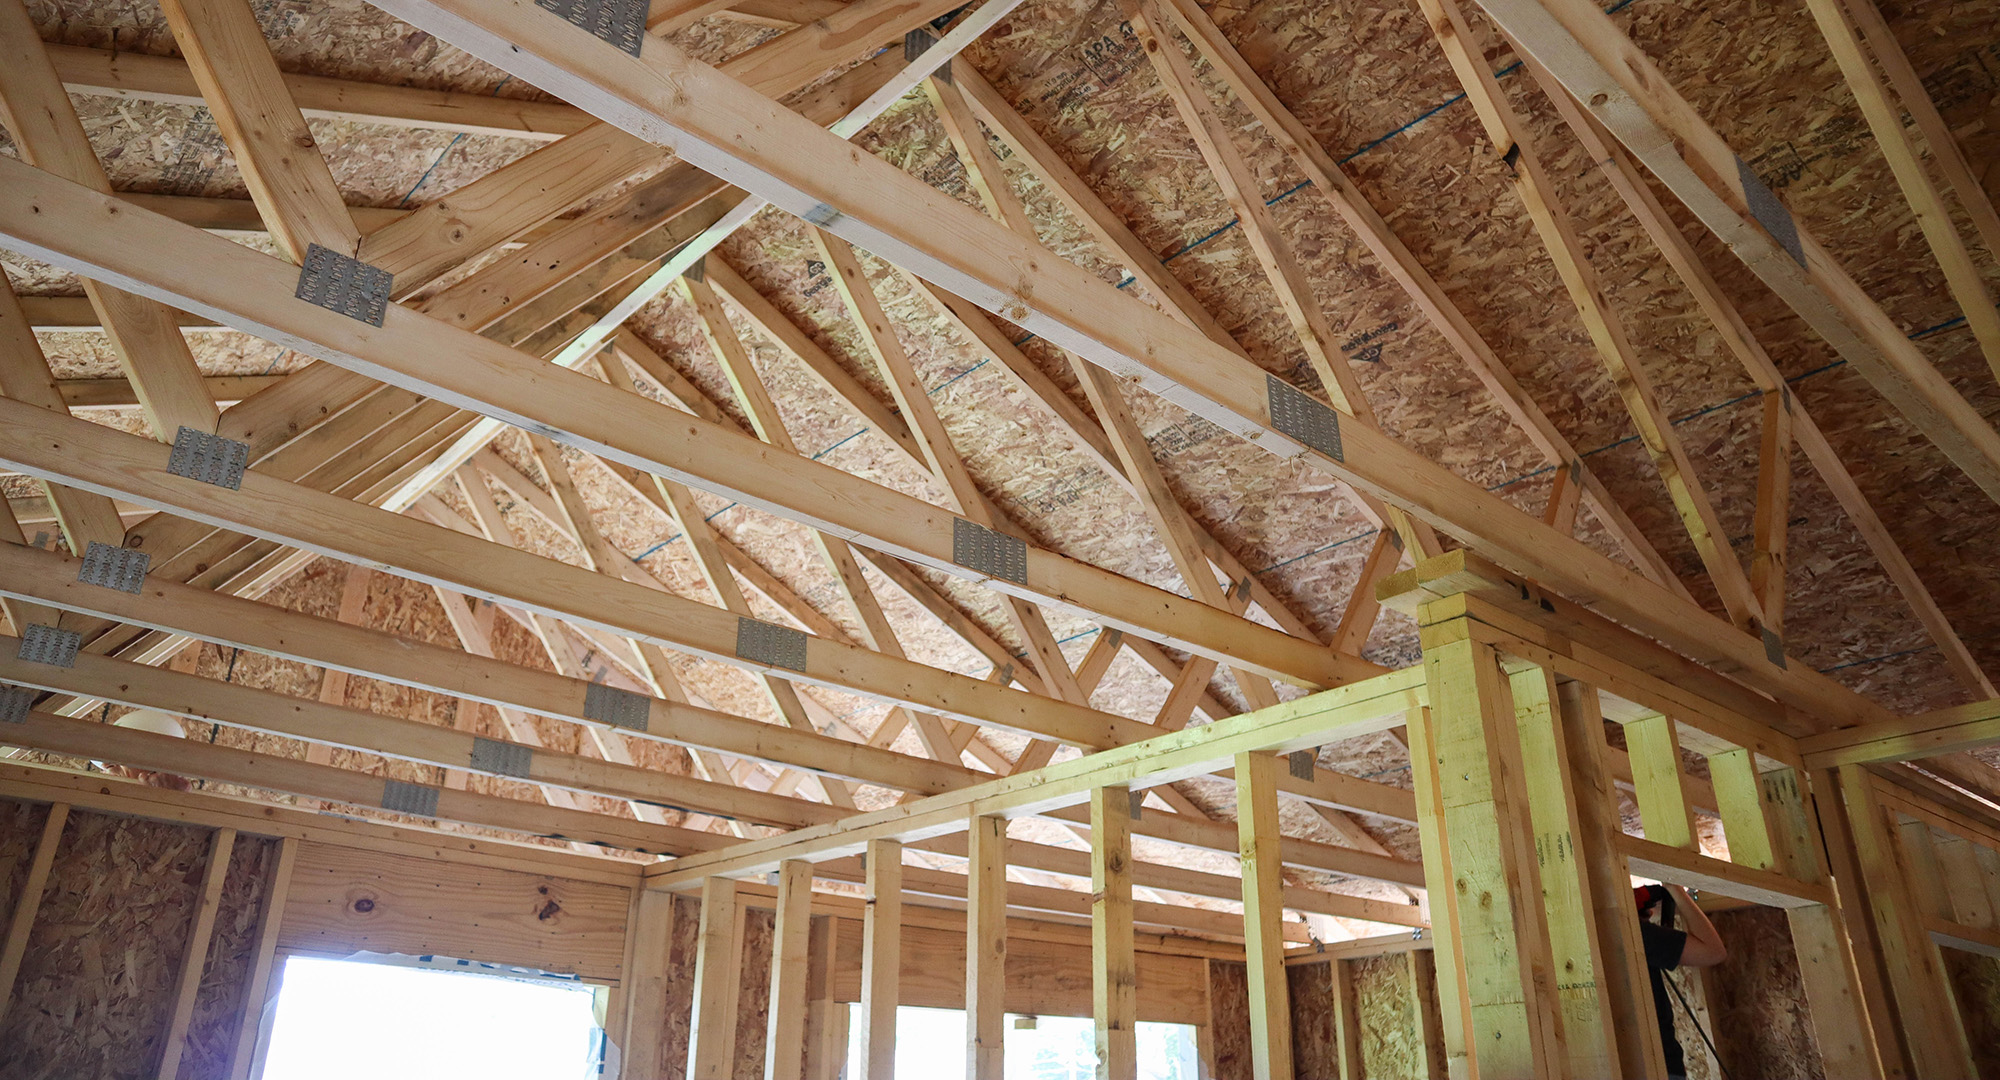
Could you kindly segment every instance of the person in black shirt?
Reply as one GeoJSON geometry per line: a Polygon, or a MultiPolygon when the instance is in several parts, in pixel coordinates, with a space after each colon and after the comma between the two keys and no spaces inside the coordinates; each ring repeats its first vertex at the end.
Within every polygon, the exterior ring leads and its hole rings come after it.
{"type": "Polygon", "coordinates": [[[1714,926],[1680,886],[1655,884],[1640,887],[1635,891],[1640,910],[1640,930],[1662,1042],[1667,1073],[1672,1080],[1686,1080],[1685,1056],[1675,1034],[1673,1004],[1665,983],[1665,972],[1678,967],[1711,967],[1726,960],[1726,948],[1714,926]],[[1686,930],[1674,928],[1676,912],[1680,914],[1686,930]]]}

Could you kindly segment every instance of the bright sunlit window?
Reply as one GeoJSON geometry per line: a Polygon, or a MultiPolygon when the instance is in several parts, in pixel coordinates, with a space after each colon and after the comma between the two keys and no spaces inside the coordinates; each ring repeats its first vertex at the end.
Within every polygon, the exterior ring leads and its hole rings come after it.
{"type": "Polygon", "coordinates": [[[547,979],[520,978],[369,962],[292,958],[285,962],[263,1080],[353,1080],[357,1077],[478,1076],[485,1080],[577,1080],[597,1076],[595,994],[591,987],[547,979]]]}
{"type": "MultiPolygon", "coordinates": [[[[1005,1032],[1004,1071],[1006,1080],[1094,1080],[1096,1062],[1093,1021],[1085,1018],[1041,1017],[1028,1020],[1009,1015],[1005,1032]]],[[[898,1009],[896,1080],[964,1080],[966,1064],[964,1011],[905,1006],[898,1009]]],[[[1198,1074],[1194,1028],[1188,1025],[1142,1022],[1137,1025],[1138,1080],[1195,1080],[1198,1074]]],[[[858,1074],[859,1016],[857,1005],[850,1024],[849,1077],[858,1074]]]]}

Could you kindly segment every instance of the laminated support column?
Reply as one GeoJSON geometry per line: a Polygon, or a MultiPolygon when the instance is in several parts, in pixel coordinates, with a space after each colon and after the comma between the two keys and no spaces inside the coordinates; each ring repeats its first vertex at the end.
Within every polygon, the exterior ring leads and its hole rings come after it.
{"type": "MultiPolygon", "coordinates": [[[[1912,887],[1913,875],[1899,848],[1865,765],[1843,765],[1832,777],[1848,834],[1855,892],[1867,908],[1879,960],[1893,1003],[1911,1075],[1931,1080],[1968,1080],[1976,1075],[1965,1030],[1948,986],[1939,949],[1924,928],[1924,907],[1912,887]]],[[[1841,901],[1847,904],[1847,882],[1842,882],[1841,901]]]]}
{"type": "Polygon", "coordinates": [[[1594,921],[1596,977],[1613,1029],[1618,1068],[1628,1080],[1664,1075],[1665,1065],[1626,861],[1617,845],[1622,832],[1619,803],[1607,759],[1603,711],[1595,687],[1569,680],[1558,685],[1555,704],[1572,796],[1575,851],[1588,901],[1598,914],[1594,921]]]}
{"type": "MultiPolygon", "coordinates": [[[[1430,604],[1419,611],[1431,713],[1430,731],[1412,741],[1412,754],[1426,754],[1418,796],[1419,822],[1435,816],[1448,861],[1448,878],[1427,880],[1429,895],[1456,897],[1452,970],[1439,972],[1440,997],[1462,996],[1466,1046],[1474,1073],[1483,1080],[1556,1077],[1569,1074],[1555,966],[1528,803],[1522,784],[1522,754],[1510,688],[1496,650],[1470,639],[1463,617],[1432,622],[1430,604]]],[[[1434,865],[1426,856],[1427,879],[1434,865]]]]}
{"type": "Polygon", "coordinates": [[[865,870],[866,908],[864,912],[859,1022],[861,1026],[856,1080],[895,1080],[895,1052],[901,959],[902,893],[902,843],[891,840],[873,840],[868,845],[865,870]]]}
{"type": "Polygon", "coordinates": [[[1597,844],[1587,851],[1577,841],[1581,832],[1580,791],[1593,791],[1574,783],[1569,750],[1556,715],[1557,690],[1551,671],[1533,664],[1516,664],[1508,679],[1522,755],[1522,776],[1540,871],[1543,904],[1547,913],[1552,959],[1560,976],[1556,986],[1566,1044],[1567,1075],[1616,1079],[1622,1076],[1614,1034],[1615,1023],[1644,1017],[1627,1002],[1612,1002],[1612,995],[1623,987],[1598,975],[1607,970],[1600,953],[1604,946],[1597,922],[1622,918],[1620,907],[1599,905],[1599,899],[1618,900],[1618,895],[1600,898],[1591,891],[1584,860],[1611,854],[1597,844]]]}
{"type": "Polygon", "coordinates": [[[1136,964],[1132,906],[1131,821],[1134,793],[1122,785],[1094,788],[1091,797],[1091,845],[1093,1004],[1099,1080],[1137,1080],[1136,1018],[1136,964]]]}

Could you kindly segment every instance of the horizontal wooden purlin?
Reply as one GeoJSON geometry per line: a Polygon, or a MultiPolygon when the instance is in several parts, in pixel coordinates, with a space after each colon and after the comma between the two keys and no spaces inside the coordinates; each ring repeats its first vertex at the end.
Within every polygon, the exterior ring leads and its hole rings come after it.
{"type": "Polygon", "coordinates": [[[603,760],[476,736],[453,728],[394,718],[357,709],[89,654],[79,654],[68,668],[16,658],[20,639],[0,636],[0,682],[139,708],[149,708],[241,728],[450,769],[464,770],[776,827],[792,828],[838,820],[844,813],[833,806],[603,760]]]}
{"type": "MultiPolygon", "coordinates": [[[[541,671],[152,577],[138,595],[78,582],[79,560],[57,553],[0,543],[0,595],[39,597],[54,607],[272,655],[281,658],[581,724],[607,727],[587,711],[588,682],[541,671]]],[[[986,775],[953,763],[940,762],[649,696],[645,729],[618,728],[624,735],[700,748],[927,795],[955,789],[986,775]]]]}
{"type": "Polygon", "coordinates": [[[1093,748],[1137,742],[1157,733],[1150,725],[821,638],[808,638],[803,671],[738,656],[739,617],[722,609],[608,578],[591,571],[249,472],[239,492],[180,477],[168,471],[169,446],[0,398],[0,460],[38,477],[97,490],[212,525],[244,532],[329,557],[379,567],[420,581],[756,671],[851,691],[958,718],[1093,748]]]}
{"type": "Polygon", "coordinates": [[[1885,805],[1931,824],[1944,831],[2000,851],[2000,809],[1922,772],[1919,765],[1876,764],[1868,769],[1874,777],[1876,793],[1885,805]]]}
{"type": "MultiPolygon", "coordinates": [[[[385,777],[187,739],[33,711],[24,723],[7,728],[8,741],[56,753],[105,761],[147,771],[155,771],[380,809],[385,791],[385,777]]],[[[567,840],[660,855],[675,855],[723,849],[741,842],[732,837],[440,787],[434,812],[415,816],[495,828],[542,838],[567,840]]]]}
{"type": "Polygon", "coordinates": [[[1972,926],[1956,922],[1933,918],[1925,920],[1925,928],[1931,940],[1938,945],[2000,960],[2000,931],[1972,926]]]}
{"type": "MultiPolygon", "coordinates": [[[[594,118],[563,103],[493,97],[488,95],[377,84],[309,75],[285,74],[284,85],[297,106],[308,117],[549,141],[586,127],[594,118]]],[[[44,46],[66,88],[74,93],[204,107],[205,101],[186,62],[177,58],[102,50],[49,43],[44,46]]]]}
{"type": "Polygon", "coordinates": [[[1615,619],[1711,665],[1727,666],[1747,682],[1835,722],[1874,712],[1860,696],[1768,660],[1762,642],[1389,437],[1360,425],[1343,425],[1339,453],[1317,451],[1277,430],[1265,372],[1220,345],[881,159],[855,153],[733,79],[669,46],[632,58],[559,24],[529,4],[455,0],[378,0],[379,6],[642,137],[673,145],[679,155],[875,254],[1137,384],[1280,456],[1290,457],[1395,505],[1480,552],[1571,596],[1591,599],[1615,619]]]}
{"type": "Polygon", "coordinates": [[[1651,677],[1651,683],[1660,694],[1675,694],[1687,708],[1713,710],[1717,707],[1795,738],[1844,720],[1873,722],[1889,719],[1888,710],[1804,665],[1792,665],[1780,672],[1763,661],[1753,670],[1707,649],[1684,653],[1648,640],[1593,610],[1557,595],[1470,552],[1461,550],[1444,554],[1387,578],[1377,589],[1382,603],[1413,614],[1420,605],[1464,593],[1563,635],[1567,640],[1611,658],[1616,664],[1651,677]]]}
{"type": "Polygon", "coordinates": [[[1044,815],[1086,800],[1092,788],[1120,784],[1139,789],[1178,782],[1233,765],[1236,753],[1287,753],[1331,741],[1387,730],[1401,723],[1406,712],[1422,706],[1423,669],[1411,668],[1195,728],[946,794],[847,819],[835,826],[817,826],[767,840],[751,841],[720,857],[692,859],[657,874],[661,888],[687,888],[709,875],[745,876],[794,858],[819,862],[858,854],[873,839],[921,840],[961,831],[973,817],[1044,815]]]}
{"type": "Polygon", "coordinates": [[[1990,699],[1869,725],[1836,730],[1804,738],[1799,745],[1808,765],[1814,768],[1834,768],[1844,764],[1903,761],[1978,748],[2000,742],[2000,699],[1990,699]]]}
{"type": "Polygon", "coordinates": [[[1771,871],[1744,866],[1625,834],[1617,842],[1632,874],[1770,907],[1793,908],[1831,904],[1833,895],[1825,884],[1808,884],[1771,871]]]}
{"type": "MultiPolygon", "coordinates": [[[[21,297],[20,303],[31,327],[38,332],[70,330],[102,331],[102,321],[87,297],[21,297]]],[[[225,330],[229,329],[211,319],[176,311],[174,316],[178,325],[185,330],[225,330]]],[[[100,382],[111,382],[115,380],[94,380],[100,382]]],[[[127,396],[132,396],[128,388],[127,396]]]]}
{"type": "MultiPolygon", "coordinates": [[[[138,405],[137,395],[129,380],[117,378],[58,380],[57,387],[66,405],[73,410],[93,408],[130,407],[138,405]]],[[[282,375],[206,376],[202,382],[220,406],[233,403],[278,383],[288,376],[282,375]]]]}
{"type": "Polygon", "coordinates": [[[0,211],[0,233],[39,258],[200,313],[379,380],[539,433],[633,468],[687,483],[795,521],[1030,600],[1080,610],[1093,620],[1294,684],[1330,687],[1380,669],[1233,614],[1038,548],[1027,547],[1025,582],[1012,581],[967,569],[953,562],[956,517],[930,503],[802,457],[777,452],[757,439],[655,403],[392,304],[382,329],[295,299],[296,269],[283,261],[152,215],[10,159],[0,159],[0,181],[16,191],[0,211]]]}

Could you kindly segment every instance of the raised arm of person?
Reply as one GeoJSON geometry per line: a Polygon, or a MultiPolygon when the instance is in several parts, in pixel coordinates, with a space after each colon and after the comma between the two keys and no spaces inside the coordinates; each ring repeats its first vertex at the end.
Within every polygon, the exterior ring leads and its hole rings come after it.
{"type": "Polygon", "coordinates": [[[1687,939],[1681,955],[1680,965],[1687,967],[1708,967],[1720,964],[1727,958],[1727,949],[1720,935],[1708,917],[1681,886],[1669,884],[1668,888],[1684,923],[1687,939]]]}

